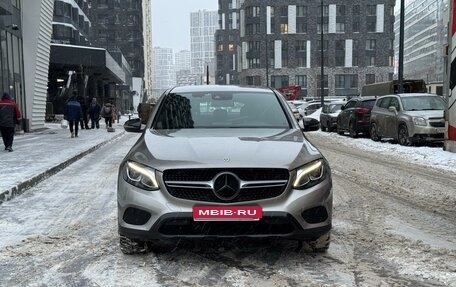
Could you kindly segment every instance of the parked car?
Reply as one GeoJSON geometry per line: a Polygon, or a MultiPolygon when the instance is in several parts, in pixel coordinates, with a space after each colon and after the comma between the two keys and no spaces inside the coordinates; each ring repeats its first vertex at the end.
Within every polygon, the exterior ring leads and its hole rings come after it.
{"type": "Polygon", "coordinates": [[[389,95],[378,98],[372,110],[370,124],[371,139],[377,141],[383,138],[391,138],[398,141],[402,145],[408,145],[420,142],[436,142],[444,140],[445,121],[444,116],[445,102],[440,96],[432,94],[422,93],[410,93],[406,94],[399,94],[389,95]]]}
{"type": "Polygon", "coordinates": [[[324,131],[328,130],[329,132],[333,131],[337,129],[337,120],[338,116],[341,111],[341,107],[345,105],[347,103],[342,101],[338,101],[336,102],[326,103],[323,107],[320,116],[320,127],[322,131],[324,131]]]}
{"type": "Polygon", "coordinates": [[[314,252],[325,252],[329,246],[333,203],[332,183],[329,165],[325,158],[305,137],[282,95],[270,89],[229,86],[206,85],[173,88],[159,99],[143,131],[139,119],[127,121],[124,126],[126,131],[143,133],[120,164],[117,188],[118,230],[120,237],[120,248],[123,253],[130,254],[172,248],[179,239],[203,240],[207,238],[282,238],[306,242],[314,252]]]}
{"type": "Polygon", "coordinates": [[[316,131],[320,129],[320,124],[319,120],[318,120],[313,117],[305,116],[303,119],[304,131],[316,131]]]}
{"type": "Polygon", "coordinates": [[[345,105],[341,107],[341,111],[338,116],[337,121],[337,132],[341,135],[348,131],[351,137],[357,137],[361,133],[368,134],[370,125],[370,116],[372,108],[374,105],[377,97],[357,97],[355,98],[351,98],[345,105]]]}

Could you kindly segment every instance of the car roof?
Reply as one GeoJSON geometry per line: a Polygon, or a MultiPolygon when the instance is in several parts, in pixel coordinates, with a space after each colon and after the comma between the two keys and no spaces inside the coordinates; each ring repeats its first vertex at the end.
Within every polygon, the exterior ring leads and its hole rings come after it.
{"type": "Polygon", "coordinates": [[[254,92],[268,92],[272,93],[272,90],[270,88],[260,87],[245,86],[229,85],[193,85],[191,86],[182,86],[176,87],[171,89],[170,93],[177,93],[200,92],[254,92]]]}
{"type": "Polygon", "coordinates": [[[393,94],[382,96],[383,99],[383,97],[392,96],[397,96],[402,98],[413,97],[433,96],[435,96],[439,97],[439,96],[435,94],[425,93],[403,93],[401,94],[393,94]]]}
{"type": "Polygon", "coordinates": [[[375,96],[362,96],[358,97],[354,97],[349,100],[365,101],[375,100],[379,97],[375,96]]]}

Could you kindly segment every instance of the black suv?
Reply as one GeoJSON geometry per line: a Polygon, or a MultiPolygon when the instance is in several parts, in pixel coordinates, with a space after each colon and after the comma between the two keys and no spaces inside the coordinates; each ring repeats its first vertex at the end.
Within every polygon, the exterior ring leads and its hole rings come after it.
{"type": "Polygon", "coordinates": [[[341,109],[343,109],[338,116],[337,121],[337,132],[342,136],[347,130],[351,137],[356,137],[361,133],[369,134],[370,114],[376,100],[376,97],[358,97],[350,99],[341,109]]]}

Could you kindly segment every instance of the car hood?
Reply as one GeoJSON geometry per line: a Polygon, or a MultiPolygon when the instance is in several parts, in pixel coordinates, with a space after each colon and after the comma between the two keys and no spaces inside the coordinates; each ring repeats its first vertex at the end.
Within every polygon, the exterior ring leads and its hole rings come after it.
{"type": "Polygon", "coordinates": [[[304,136],[301,130],[297,129],[183,129],[174,131],[154,130],[146,130],[125,158],[133,160],[161,171],[172,168],[221,168],[232,167],[283,168],[291,170],[322,157],[320,153],[304,136]]]}
{"type": "Polygon", "coordinates": [[[418,111],[403,111],[403,114],[405,114],[412,117],[422,117],[427,119],[432,118],[443,118],[444,116],[444,111],[442,110],[422,110],[418,111]]]}

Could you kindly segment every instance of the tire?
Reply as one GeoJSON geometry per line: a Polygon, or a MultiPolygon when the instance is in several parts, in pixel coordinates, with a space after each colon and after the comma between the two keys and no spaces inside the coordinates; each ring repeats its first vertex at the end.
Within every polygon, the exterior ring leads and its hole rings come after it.
{"type": "Polygon", "coordinates": [[[320,127],[321,131],[327,131],[327,127],[322,123],[324,122],[321,122],[320,127]]]}
{"type": "Polygon", "coordinates": [[[378,132],[377,127],[375,123],[372,123],[370,127],[370,136],[371,140],[376,141],[376,142],[381,140],[381,138],[378,134],[378,132]]]}
{"type": "Polygon", "coordinates": [[[410,139],[409,138],[408,131],[406,125],[402,124],[399,126],[398,133],[398,141],[400,145],[407,146],[411,145],[410,139]]]}
{"type": "Polygon", "coordinates": [[[356,127],[354,121],[350,121],[349,124],[349,131],[350,137],[355,138],[357,137],[358,133],[356,129],[356,127]]]}
{"type": "Polygon", "coordinates": [[[120,249],[123,253],[127,255],[147,253],[151,251],[147,242],[141,241],[122,235],[120,235],[119,241],[120,249]]]}
{"type": "Polygon", "coordinates": [[[329,248],[330,244],[330,232],[329,232],[325,234],[324,234],[317,238],[313,240],[305,241],[304,242],[305,249],[311,251],[309,252],[318,253],[322,253],[326,252],[329,248]]]}
{"type": "Polygon", "coordinates": [[[336,130],[339,135],[344,135],[344,131],[342,130],[341,130],[340,126],[340,122],[337,122],[336,130]]]}

